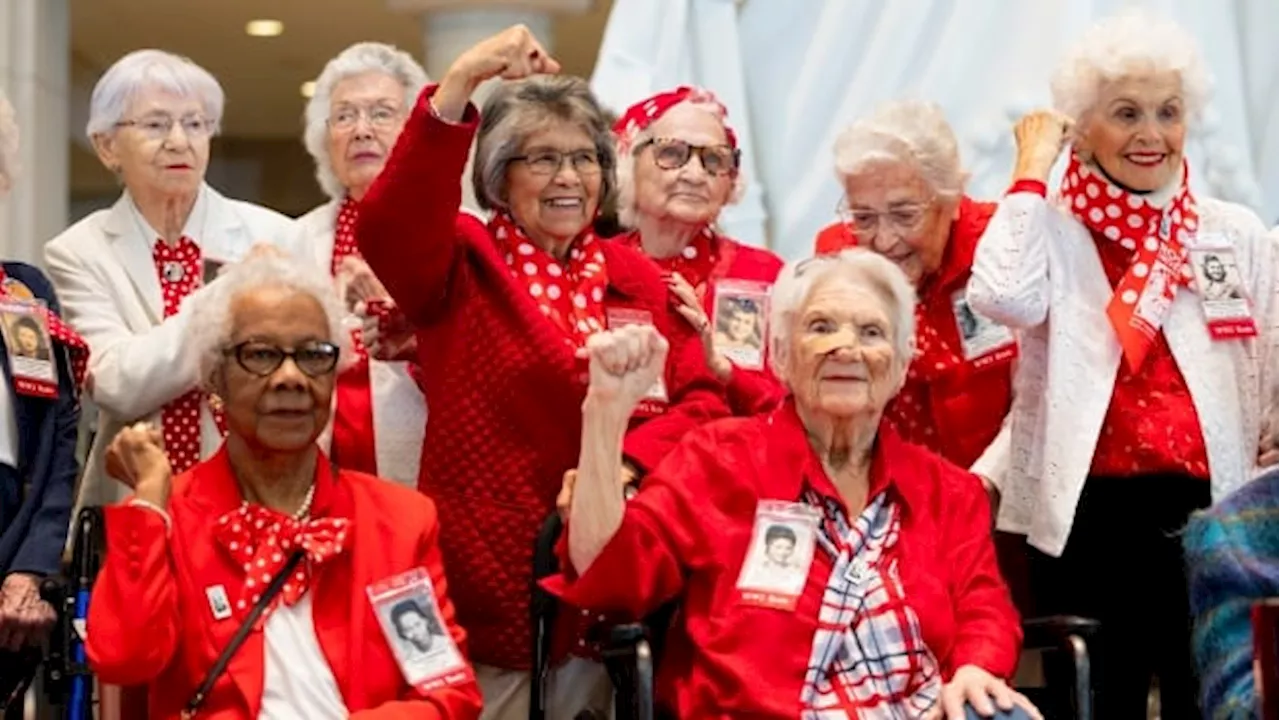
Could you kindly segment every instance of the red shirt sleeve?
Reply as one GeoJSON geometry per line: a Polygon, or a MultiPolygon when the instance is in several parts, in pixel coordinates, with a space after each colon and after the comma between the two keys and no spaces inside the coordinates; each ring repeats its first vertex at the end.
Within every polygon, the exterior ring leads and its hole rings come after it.
{"type": "Polygon", "coordinates": [[[725,389],[730,408],[735,416],[749,416],[773,410],[785,399],[787,392],[782,383],[768,370],[760,371],[745,370],[734,365],[730,379],[725,389]]]}

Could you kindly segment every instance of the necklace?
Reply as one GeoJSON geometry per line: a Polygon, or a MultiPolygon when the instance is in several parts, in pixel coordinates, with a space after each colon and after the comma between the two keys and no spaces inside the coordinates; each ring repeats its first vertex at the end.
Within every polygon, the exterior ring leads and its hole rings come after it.
{"type": "Polygon", "coordinates": [[[309,516],[311,508],[313,503],[316,485],[313,481],[309,488],[301,506],[293,515],[294,520],[301,520],[309,516]]]}

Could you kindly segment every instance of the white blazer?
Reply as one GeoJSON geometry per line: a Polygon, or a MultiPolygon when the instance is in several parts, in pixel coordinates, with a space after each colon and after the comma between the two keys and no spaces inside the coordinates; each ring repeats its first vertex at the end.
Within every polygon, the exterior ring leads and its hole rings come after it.
{"type": "MultiPolygon", "coordinates": [[[[409,374],[407,362],[383,362],[370,358],[370,373],[377,472],[379,476],[413,488],[417,488],[418,474],[428,412],[426,399],[417,384],[409,374]]],[[[301,256],[312,259],[327,275],[331,270],[336,218],[342,202],[336,200],[319,207],[298,219],[295,228],[297,236],[291,243],[301,256]]],[[[327,449],[332,439],[327,430],[320,443],[327,449]]]]}
{"type": "MultiPolygon", "coordinates": [[[[45,245],[45,261],[68,323],[84,337],[90,348],[87,396],[99,409],[98,427],[76,506],[109,504],[123,498],[126,488],[105,475],[105,449],[120,427],[142,420],[158,421],[163,406],[198,386],[198,357],[183,339],[191,307],[186,300],[178,313],[165,319],[162,293],[151,250],[156,239],[127,192],[109,209],[97,211],[73,225],[45,245]]],[[[226,198],[206,185],[201,188],[184,233],[200,246],[204,257],[229,262],[240,260],[252,245],[266,241],[289,251],[291,218],[262,207],[226,198]]],[[[201,413],[201,455],[208,456],[223,440],[207,407],[201,413]]]]}
{"type": "MultiPolygon", "coordinates": [[[[1011,419],[1011,447],[998,522],[1000,529],[1027,534],[1029,543],[1052,556],[1060,556],[1069,537],[1077,505],[1109,405],[1122,352],[1104,310],[1113,293],[1090,232],[1055,201],[1024,191],[1003,198],[978,247],[967,294],[974,309],[1022,332],[1011,419]]],[[[1210,467],[1212,495],[1216,501],[1254,476],[1262,420],[1277,408],[1277,333],[1278,251],[1259,219],[1244,207],[1212,199],[1200,199],[1200,234],[1221,233],[1233,243],[1241,275],[1251,294],[1258,337],[1223,341],[1211,339],[1197,293],[1182,288],[1176,295],[1162,330],[1187,384],[1200,422],[1210,467]]]]}

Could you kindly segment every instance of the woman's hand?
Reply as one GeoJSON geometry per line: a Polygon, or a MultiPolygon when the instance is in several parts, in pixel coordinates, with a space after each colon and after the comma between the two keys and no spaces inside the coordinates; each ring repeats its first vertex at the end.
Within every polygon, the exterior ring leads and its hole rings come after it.
{"type": "Polygon", "coordinates": [[[652,325],[633,325],[614,330],[604,331],[591,336],[578,356],[589,359],[589,376],[588,401],[598,402],[629,415],[640,401],[662,376],[668,351],[668,342],[652,325]]]}
{"type": "Polygon", "coordinates": [[[944,685],[939,700],[926,716],[926,720],[965,720],[965,705],[970,706],[981,717],[993,717],[997,711],[1010,711],[1016,706],[1021,708],[1034,720],[1042,720],[1042,716],[1033,704],[1023,695],[1012,689],[1003,681],[976,665],[964,665],[957,669],[950,682],[944,685]]]}
{"type": "Polygon", "coordinates": [[[40,646],[47,632],[56,620],[56,613],[50,604],[41,598],[39,591],[41,580],[35,574],[17,572],[5,576],[0,592],[0,649],[15,651],[27,646],[40,646]]]}
{"type": "Polygon", "coordinates": [[[554,74],[560,71],[560,64],[550,56],[525,25],[515,25],[474,45],[459,56],[445,73],[431,101],[436,113],[446,121],[460,122],[470,97],[482,82],[495,77],[510,80],[518,80],[537,74],[554,74]]]}
{"type": "Polygon", "coordinates": [[[171,488],[172,469],[163,447],[163,436],[161,430],[146,423],[137,423],[120,430],[112,441],[107,451],[106,468],[109,475],[125,484],[134,491],[136,498],[165,509],[171,488]]]}
{"type": "Polygon", "coordinates": [[[1274,408],[1267,412],[1263,420],[1262,428],[1258,451],[1257,466],[1261,468],[1266,468],[1280,463],[1280,451],[1278,447],[1280,443],[1280,435],[1279,431],[1280,421],[1277,416],[1277,412],[1274,408]]]}
{"type": "Polygon", "coordinates": [[[355,256],[347,256],[340,265],[338,270],[337,279],[349,311],[359,303],[375,299],[389,299],[389,293],[364,260],[355,256]]]}
{"type": "Polygon", "coordinates": [[[359,302],[355,305],[354,313],[361,321],[361,339],[371,356],[378,360],[389,362],[410,361],[416,357],[417,349],[417,337],[412,326],[393,301],[373,299],[367,302],[359,302]]]}
{"type": "Polygon", "coordinates": [[[1037,109],[1022,117],[1013,128],[1017,150],[1014,180],[1032,180],[1047,182],[1051,170],[1062,150],[1068,142],[1073,124],[1072,120],[1057,112],[1037,109]]]}
{"type": "Polygon", "coordinates": [[[733,367],[731,361],[715,350],[711,323],[695,290],[679,273],[673,273],[665,278],[669,289],[681,303],[676,310],[700,335],[704,352],[704,358],[708,367],[721,383],[728,383],[731,377],[733,367]]]}

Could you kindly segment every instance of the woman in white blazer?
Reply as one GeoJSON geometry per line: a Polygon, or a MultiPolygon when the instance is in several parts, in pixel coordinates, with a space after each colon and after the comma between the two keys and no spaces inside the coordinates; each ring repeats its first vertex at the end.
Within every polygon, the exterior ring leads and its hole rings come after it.
{"type": "Polygon", "coordinates": [[[1099,717],[1144,717],[1152,676],[1159,676],[1164,720],[1198,715],[1189,649],[1190,620],[1179,533],[1191,513],[1253,478],[1257,465],[1274,462],[1275,435],[1264,430],[1277,408],[1277,251],[1258,217],[1244,207],[1194,194],[1183,152],[1186,133],[1205,102],[1207,79],[1193,41],[1183,30],[1159,18],[1125,13],[1092,28],[1059,68],[1051,84],[1057,112],[1034,112],[1018,122],[1016,178],[979,244],[967,295],[974,309],[1022,332],[1012,414],[1012,456],[999,518],[1000,528],[1029,536],[1033,593],[1042,611],[1093,616],[1103,623],[1095,655],[1099,717]],[[1225,262],[1247,299],[1212,299],[1205,294],[1202,266],[1210,253],[1225,262]],[[1046,193],[1049,171],[1067,143],[1070,159],[1059,192],[1046,193]]]}
{"type": "Polygon", "coordinates": [[[199,392],[198,363],[181,340],[189,316],[185,301],[226,263],[239,260],[257,243],[288,243],[292,220],[273,211],[223,196],[204,183],[212,136],[219,130],[225,94],[214,77],[190,60],[158,50],[139,50],[120,58],[99,80],[92,94],[87,133],[102,163],[120,179],[124,192],[112,207],[89,215],[46,244],[45,259],[68,323],[88,341],[91,353],[85,391],[99,411],[98,429],[78,501],[82,505],[105,504],[120,500],[119,484],[108,481],[103,464],[105,447],[122,426],[143,419],[160,421],[171,459],[184,470],[212,452],[223,440],[216,400],[199,392]]]}
{"type": "MultiPolygon", "coordinates": [[[[423,68],[406,53],[386,44],[367,42],[352,45],[330,61],[319,76],[316,89],[306,108],[305,144],[316,163],[317,180],[332,200],[299,219],[297,243],[303,253],[335,277],[352,313],[366,314],[371,300],[382,301],[382,311],[391,309],[390,297],[359,256],[354,231],[359,201],[381,170],[400,133],[409,109],[428,80],[423,68]]],[[[356,328],[358,362],[340,376],[335,394],[336,408],[329,438],[332,457],[346,469],[358,470],[416,487],[427,412],[426,400],[411,373],[410,362],[379,360],[385,349],[374,342],[368,348],[356,328]]]]}

